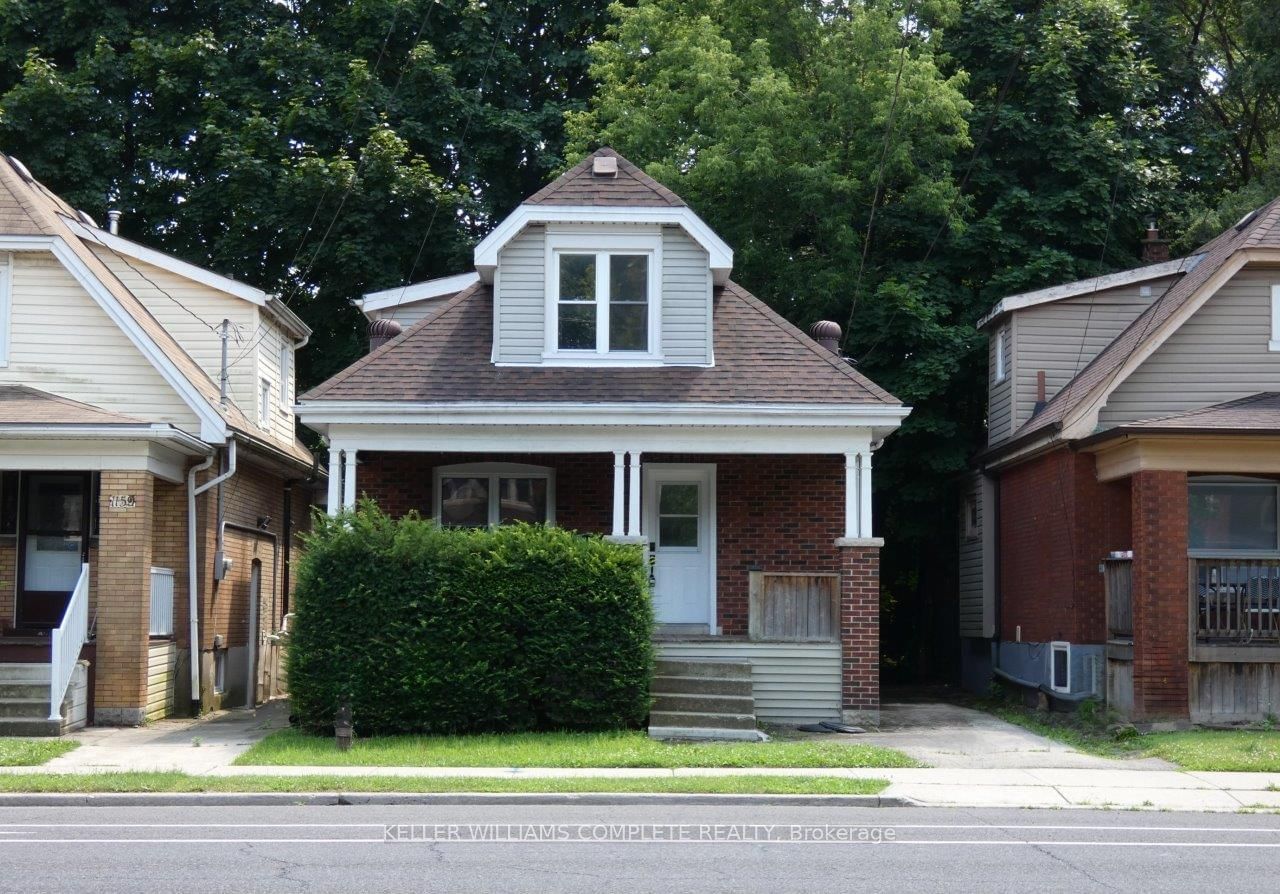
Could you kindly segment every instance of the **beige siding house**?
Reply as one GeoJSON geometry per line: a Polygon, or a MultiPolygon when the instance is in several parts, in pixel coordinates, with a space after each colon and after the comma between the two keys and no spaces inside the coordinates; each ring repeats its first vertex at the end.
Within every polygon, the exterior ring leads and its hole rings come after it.
{"type": "Polygon", "coordinates": [[[290,560],[297,526],[305,521],[314,462],[295,436],[293,354],[310,336],[307,327],[275,297],[102,230],[43,186],[18,161],[0,156],[0,700],[4,705],[0,734],[52,734],[87,723],[134,724],[170,714],[268,699],[278,686],[278,639],[287,605],[290,560]],[[229,359],[222,388],[224,332],[229,359]],[[33,686],[48,693],[32,699],[33,686]]]}

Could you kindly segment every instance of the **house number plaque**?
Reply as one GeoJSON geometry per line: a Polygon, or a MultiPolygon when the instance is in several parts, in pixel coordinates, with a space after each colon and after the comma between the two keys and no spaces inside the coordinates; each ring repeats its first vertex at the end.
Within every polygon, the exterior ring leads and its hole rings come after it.
{"type": "Polygon", "coordinates": [[[110,495],[108,499],[108,508],[114,510],[126,510],[135,508],[137,504],[136,499],[134,495],[128,495],[118,494],[116,495],[110,495]]]}

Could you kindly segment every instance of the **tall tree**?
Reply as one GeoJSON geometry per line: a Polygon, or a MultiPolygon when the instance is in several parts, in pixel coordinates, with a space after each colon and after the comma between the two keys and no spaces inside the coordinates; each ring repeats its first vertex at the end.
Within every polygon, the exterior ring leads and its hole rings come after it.
{"type": "MultiPolygon", "coordinates": [[[[108,205],[125,211],[123,233],[286,296],[318,332],[299,372],[305,385],[345,365],[362,350],[359,319],[346,302],[364,291],[460,270],[476,231],[538,187],[561,160],[564,114],[587,97],[586,47],[603,26],[604,2],[549,0],[355,0],[116,2],[100,0],[14,0],[0,6],[0,148],[23,159],[38,177],[98,218],[108,205]]],[[[245,334],[240,351],[252,350],[254,334],[245,334]]]]}

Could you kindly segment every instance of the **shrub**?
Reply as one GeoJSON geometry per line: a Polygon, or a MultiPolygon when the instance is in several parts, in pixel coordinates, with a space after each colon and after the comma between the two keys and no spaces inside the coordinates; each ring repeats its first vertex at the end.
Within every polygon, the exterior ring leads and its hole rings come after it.
{"type": "Polygon", "coordinates": [[[646,562],[640,550],[556,528],[517,525],[488,529],[448,529],[414,515],[394,520],[367,502],[356,511],[333,518],[318,516],[298,569],[295,622],[288,650],[288,681],[297,724],[318,732],[331,730],[337,706],[349,701],[358,733],[519,731],[553,729],[607,729],[640,725],[647,715],[652,659],[652,614],[646,562]]]}

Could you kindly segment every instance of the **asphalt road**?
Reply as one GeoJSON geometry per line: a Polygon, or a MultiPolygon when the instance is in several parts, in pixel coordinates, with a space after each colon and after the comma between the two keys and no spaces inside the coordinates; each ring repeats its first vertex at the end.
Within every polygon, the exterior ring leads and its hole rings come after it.
{"type": "Polygon", "coordinates": [[[507,892],[659,892],[969,891],[1054,892],[1121,891],[1256,891],[1273,889],[1280,872],[1280,816],[1133,812],[750,806],[682,806],[483,805],[461,806],[6,808],[0,816],[0,891],[24,892],[377,892],[496,891],[507,892]]]}

